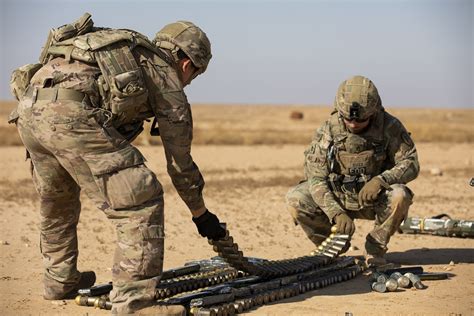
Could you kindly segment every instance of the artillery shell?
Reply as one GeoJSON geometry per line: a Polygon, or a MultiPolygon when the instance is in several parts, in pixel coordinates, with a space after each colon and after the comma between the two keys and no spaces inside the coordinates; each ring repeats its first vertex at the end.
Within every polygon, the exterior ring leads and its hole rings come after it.
{"type": "Polygon", "coordinates": [[[391,278],[390,278],[385,282],[386,288],[389,292],[397,291],[398,285],[397,281],[391,278]]]}
{"type": "Polygon", "coordinates": [[[379,282],[373,282],[371,285],[372,290],[377,292],[382,293],[386,292],[387,290],[385,283],[379,282]]]}

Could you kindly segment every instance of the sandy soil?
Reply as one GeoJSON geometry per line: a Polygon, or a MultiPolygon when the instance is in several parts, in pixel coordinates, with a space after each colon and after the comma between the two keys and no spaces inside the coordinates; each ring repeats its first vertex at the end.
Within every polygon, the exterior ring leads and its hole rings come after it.
{"type": "MultiPolygon", "coordinates": [[[[307,254],[314,248],[300,228],[293,225],[289,214],[285,211],[284,196],[289,187],[297,183],[302,175],[303,144],[278,146],[194,146],[193,155],[206,180],[205,196],[208,207],[227,223],[232,234],[246,255],[274,259],[290,258],[307,254]]],[[[344,315],[345,311],[357,315],[474,315],[474,240],[442,237],[395,234],[390,245],[389,261],[403,265],[422,265],[425,271],[452,273],[450,280],[425,282],[429,287],[424,291],[407,290],[383,294],[371,292],[367,276],[360,276],[352,280],[249,311],[254,315],[344,315]]],[[[0,174],[0,307],[1,315],[107,315],[106,311],[76,306],[73,301],[46,301],[42,299],[42,274],[38,226],[39,218],[37,197],[30,179],[28,162],[24,162],[24,150],[20,147],[1,147],[0,152],[2,159],[0,174]]],[[[409,185],[416,194],[415,201],[410,210],[410,215],[429,216],[447,212],[454,218],[473,219],[474,189],[467,184],[474,173],[474,149],[472,144],[419,143],[418,147],[422,170],[420,177],[409,185]],[[439,167],[444,173],[440,176],[434,176],[429,171],[439,167]]],[[[148,159],[148,164],[157,174],[165,189],[166,238],[165,269],[180,266],[188,261],[207,258],[215,255],[205,240],[199,237],[184,204],[177,195],[165,171],[165,163],[161,146],[139,147],[148,159]]],[[[99,283],[108,282],[114,246],[114,230],[103,214],[85,198],[79,229],[80,251],[79,268],[83,270],[93,269],[97,274],[99,283]]],[[[362,255],[365,235],[372,225],[367,221],[359,221],[353,244],[358,248],[350,251],[348,255],[362,255]]]]}

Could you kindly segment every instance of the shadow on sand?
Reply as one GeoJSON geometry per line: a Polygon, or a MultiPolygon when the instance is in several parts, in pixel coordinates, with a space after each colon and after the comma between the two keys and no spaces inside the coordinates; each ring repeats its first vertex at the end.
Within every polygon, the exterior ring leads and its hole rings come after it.
{"type": "Polygon", "coordinates": [[[419,249],[413,249],[402,252],[391,252],[386,254],[386,259],[390,262],[406,265],[423,265],[448,264],[452,261],[456,263],[474,263],[474,248],[450,248],[428,249],[423,248],[419,249]]]}

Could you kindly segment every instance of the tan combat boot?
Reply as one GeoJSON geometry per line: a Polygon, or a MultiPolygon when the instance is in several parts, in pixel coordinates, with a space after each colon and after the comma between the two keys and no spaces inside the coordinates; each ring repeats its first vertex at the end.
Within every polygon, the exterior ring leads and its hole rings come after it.
{"type": "Polygon", "coordinates": [[[44,292],[43,297],[47,300],[52,300],[73,299],[77,296],[77,292],[79,289],[88,288],[94,285],[96,278],[96,274],[92,271],[86,271],[80,273],[80,278],[78,284],[64,284],[52,279],[45,275],[44,280],[44,292]]]}

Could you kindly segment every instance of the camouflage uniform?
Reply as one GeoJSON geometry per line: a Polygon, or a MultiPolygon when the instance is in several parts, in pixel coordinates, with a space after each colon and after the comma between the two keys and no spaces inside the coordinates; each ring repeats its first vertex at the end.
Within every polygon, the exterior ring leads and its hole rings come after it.
{"type": "MultiPolygon", "coordinates": [[[[139,309],[142,303],[153,299],[155,288],[162,270],[164,233],[163,206],[163,189],[155,175],[145,164],[146,160],[130,141],[142,130],[143,120],[154,117],[157,121],[167,161],[167,169],[173,183],[182,199],[192,211],[204,206],[202,192],[204,185],[203,178],[190,153],[193,127],[191,109],[186,97],[172,50],[173,45],[169,42],[169,49],[152,50],[142,45],[132,47],[131,51],[145,83],[145,88],[130,96],[104,95],[101,85],[101,70],[97,63],[88,63],[68,57],[54,57],[38,70],[31,80],[28,89],[20,99],[16,121],[20,135],[31,158],[33,180],[40,197],[41,225],[41,248],[45,271],[45,296],[49,290],[60,291],[76,285],[81,274],[77,270],[78,245],[76,229],[80,213],[80,191],[84,190],[116,227],[117,241],[112,272],[114,286],[111,296],[114,313],[129,313],[139,309]],[[124,111],[115,113],[105,97],[115,98],[116,106],[124,106],[124,111]],[[133,109],[127,113],[127,105],[133,109]]],[[[113,36],[118,30],[99,31],[100,37],[113,36]]],[[[127,63],[125,59],[117,62],[127,63]]]]}
{"type": "MultiPolygon", "coordinates": [[[[376,113],[372,116],[369,127],[360,134],[351,133],[345,126],[342,116],[338,111],[334,111],[326,122],[316,132],[310,145],[305,152],[305,180],[288,191],[287,198],[288,208],[296,223],[300,225],[312,242],[318,245],[327,238],[338,214],[345,213],[352,219],[357,218],[375,220],[375,228],[366,236],[366,252],[375,256],[383,256],[387,250],[387,244],[408,211],[409,206],[412,202],[413,194],[405,184],[417,177],[419,170],[416,148],[408,133],[400,121],[383,110],[379,100],[376,113]],[[358,193],[367,181],[374,177],[379,177],[386,187],[378,196],[372,205],[359,205],[358,193]]],[[[358,79],[369,80],[362,77],[354,77],[358,79]]]]}

